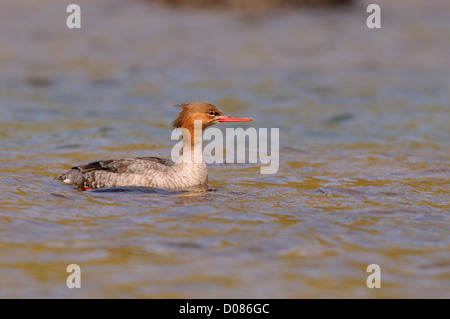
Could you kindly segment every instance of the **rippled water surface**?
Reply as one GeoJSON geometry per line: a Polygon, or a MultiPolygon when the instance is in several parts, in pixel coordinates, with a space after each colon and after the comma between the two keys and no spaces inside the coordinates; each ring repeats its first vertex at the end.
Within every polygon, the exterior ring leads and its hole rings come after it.
{"type": "Polygon", "coordinates": [[[370,31],[366,26],[366,2],[336,12],[327,10],[254,13],[215,11],[170,10],[135,1],[78,1],[82,8],[82,29],[66,29],[65,1],[7,1],[1,2],[0,27],[0,297],[55,298],[84,297],[230,297],[245,298],[450,297],[450,124],[450,26],[448,1],[378,1],[382,8],[382,29],[370,31]],[[133,188],[82,192],[52,179],[73,165],[96,160],[127,156],[169,156],[173,144],[168,126],[178,111],[171,105],[191,101],[208,101],[218,105],[229,114],[255,117],[255,128],[280,128],[280,169],[275,175],[260,175],[260,164],[212,164],[209,168],[209,190],[188,192],[133,188]],[[76,263],[82,267],[82,289],[66,288],[66,265],[76,263]],[[367,289],[368,264],[379,264],[382,272],[382,288],[367,289]]]}

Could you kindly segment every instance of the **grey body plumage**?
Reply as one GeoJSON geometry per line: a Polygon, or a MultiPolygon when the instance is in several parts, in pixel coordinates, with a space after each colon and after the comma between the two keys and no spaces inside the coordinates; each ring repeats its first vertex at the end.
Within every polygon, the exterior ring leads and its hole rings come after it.
{"type": "Polygon", "coordinates": [[[200,163],[175,163],[170,160],[162,159],[155,157],[145,157],[143,158],[129,158],[100,161],[76,167],[57,177],[57,179],[69,184],[73,184],[82,187],[96,189],[98,188],[132,186],[151,187],[167,189],[178,189],[191,187],[206,184],[208,179],[206,166],[204,162],[200,163]]]}

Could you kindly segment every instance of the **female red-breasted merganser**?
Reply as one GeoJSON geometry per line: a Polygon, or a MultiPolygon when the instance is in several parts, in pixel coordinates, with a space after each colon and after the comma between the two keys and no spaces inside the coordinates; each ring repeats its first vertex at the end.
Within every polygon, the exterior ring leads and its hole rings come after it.
{"type": "Polygon", "coordinates": [[[171,160],[154,157],[129,158],[100,161],[75,167],[56,178],[68,184],[74,184],[85,190],[89,190],[101,188],[133,186],[152,187],[166,189],[182,189],[206,184],[208,180],[206,164],[203,159],[201,145],[202,133],[205,128],[220,122],[237,122],[252,121],[252,118],[238,118],[225,115],[216,105],[200,102],[196,103],[181,104],[181,111],[172,124],[172,128],[181,128],[183,137],[182,144],[182,160],[175,162],[171,160]],[[199,131],[195,125],[200,124],[199,131]]]}

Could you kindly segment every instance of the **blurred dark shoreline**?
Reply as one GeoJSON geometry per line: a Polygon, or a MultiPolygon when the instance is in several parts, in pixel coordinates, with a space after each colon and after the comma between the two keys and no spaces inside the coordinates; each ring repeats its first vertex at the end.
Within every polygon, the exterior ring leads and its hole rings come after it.
{"type": "Polygon", "coordinates": [[[322,6],[333,7],[338,7],[351,5],[356,3],[356,0],[143,0],[143,1],[175,7],[207,8],[227,8],[245,10],[254,10],[283,8],[304,7],[318,7],[322,6]]]}

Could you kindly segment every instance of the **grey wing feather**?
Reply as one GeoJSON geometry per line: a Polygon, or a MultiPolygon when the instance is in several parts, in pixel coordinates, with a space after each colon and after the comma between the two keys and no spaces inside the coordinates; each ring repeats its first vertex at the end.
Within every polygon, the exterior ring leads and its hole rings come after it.
{"type": "Polygon", "coordinates": [[[140,174],[142,170],[146,170],[150,168],[155,168],[167,166],[171,166],[174,164],[173,161],[156,157],[139,157],[141,158],[117,159],[94,162],[86,165],[82,165],[77,167],[73,167],[72,169],[77,169],[84,173],[93,171],[100,170],[121,174],[127,173],[130,174],[140,174]]]}
{"type": "Polygon", "coordinates": [[[85,165],[74,167],[69,171],[57,177],[58,180],[67,180],[67,182],[79,185],[83,185],[85,182],[85,174],[93,173],[99,171],[104,171],[119,174],[143,174],[149,170],[153,169],[158,170],[162,170],[166,169],[174,164],[173,161],[156,157],[142,157],[138,158],[133,158],[117,159],[93,162],[85,165]]]}

